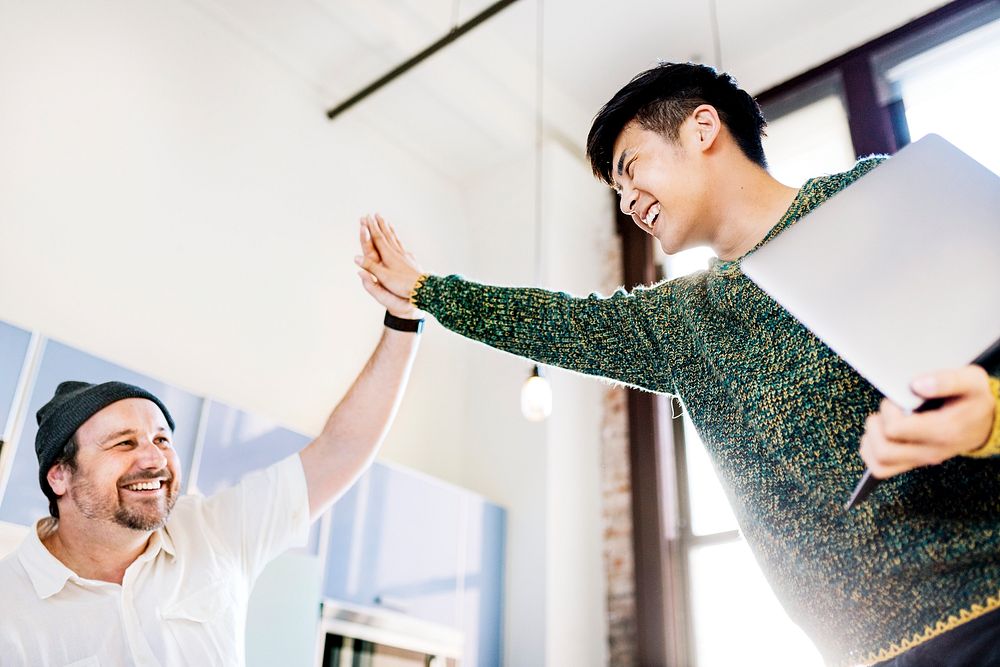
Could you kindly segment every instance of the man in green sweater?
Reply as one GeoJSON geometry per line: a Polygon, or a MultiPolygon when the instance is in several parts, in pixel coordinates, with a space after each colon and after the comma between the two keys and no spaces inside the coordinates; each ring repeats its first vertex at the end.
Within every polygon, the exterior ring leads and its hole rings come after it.
{"type": "Polygon", "coordinates": [[[1000,382],[976,366],[944,370],[913,380],[913,391],[926,398],[946,398],[940,410],[909,415],[882,399],[878,391],[741,273],[739,261],[878,164],[882,158],[862,158],[851,171],[812,179],[797,190],[781,184],[767,172],[761,141],[765,122],[755,101],[727,75],[700,65],[662,64],[635,77],[597,114],[588,139],[588,156],[596,175],[619,193],[622,209],[668,253],[708,244],[718,256],[707,271],[610,296],[581,298],[538,289],[485,286],[459,278],[424,274],[382,218],[362,219],[362,278],[368,291],[387,307],[422,309],[459,334],[529,359],[681,397],[731,495],[741,530],[782,604],[832,664],[987,665],[1000,657],[1000,583],[1000,382]],[[884,482],[870,500],[855,510],[845,512],[843,504],[866,465],[884,482]]]}

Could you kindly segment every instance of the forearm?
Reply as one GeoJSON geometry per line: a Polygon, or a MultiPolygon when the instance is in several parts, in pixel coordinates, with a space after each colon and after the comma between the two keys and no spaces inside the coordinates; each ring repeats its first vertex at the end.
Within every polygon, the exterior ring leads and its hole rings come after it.
{"type": "Polygon", "coordinates": [[[420,335],[386,329],[379,343],[361,372],[348,391],[329,416],[321,434],[300,453],[309,492],[310,511],[314,518],[320,514],[351,486],[372,461],[387,432],[401,400],[418,347],[420,335]]]}
{"type": "Polygon", "coordinates": [[[414,292],[413,301],[417,306],[433,315],[442,325],[459,334],[498,349],[542,363],[659,390],[663,389],[658,378],[643,376],[642,369],[665,368],[666,359],[659,347],[660,339],[655,339],[646,331],[649,324],[636,295],[620,290],[610,297],[594,295],[584,298],[540,289],[488,286],[464,280],[457,276],[442,277],[431,276],[414,292]]]}

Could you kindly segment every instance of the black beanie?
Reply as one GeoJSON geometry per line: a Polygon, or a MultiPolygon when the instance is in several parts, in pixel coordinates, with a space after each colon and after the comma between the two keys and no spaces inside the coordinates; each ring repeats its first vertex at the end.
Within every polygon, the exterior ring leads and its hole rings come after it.
{"type": "Polygon", "coordinates": [[[141,398],[149,400],[156,404],[162,412],[171,430],[175,427],[174,421],[164,404],[154,395],[140,387],[116,381],[94,384],[78,381],[66,381],[59,384],[52,399],[38,410],[36,417],[39,428],[36,436],[35,447],[39,463],[39,480],[42,490],[50,501],[54,502],[56,497],[47,480],[47,473],[62,453],[65,445],[81,425],[102,409],[117,401],[130,398],[141,398]]]}

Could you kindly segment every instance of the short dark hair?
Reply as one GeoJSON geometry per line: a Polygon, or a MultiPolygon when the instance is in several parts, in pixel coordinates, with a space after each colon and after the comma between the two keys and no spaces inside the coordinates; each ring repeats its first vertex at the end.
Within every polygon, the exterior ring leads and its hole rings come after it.
{"type": "MultiPolygon", "coordinates": [[[[70,437],[57,457],[49,469],[53,466],[62,464],[66,466],[74,473],[77,469],[77,455],[79,448],[75,433],[70,437]]],[[[57,503],[59,497],[52,491],[50,486],[46,485],[46,495],[49,501],[49,511],[51,516],[57,520],[59,517],[59,511],[57,503]]]]}
{"type": "Polygon", "coordinates": [[[587,154],[595,176],[612,186],[613,146],[619,135],[630,122],[635,121],[645,129],[660,132],[673,141],[677,138],[680,126],[700,104],[709,104],[716,108],[722,121],[748,159],[766,169],[767,164],[761,142],[766,122],[758,104],[750,95],[740,88],[734,78],[709,66],[690,63],[683,64],[662,62],[636,76],[612,97],[595,116],[587,141],[587,154]]]}

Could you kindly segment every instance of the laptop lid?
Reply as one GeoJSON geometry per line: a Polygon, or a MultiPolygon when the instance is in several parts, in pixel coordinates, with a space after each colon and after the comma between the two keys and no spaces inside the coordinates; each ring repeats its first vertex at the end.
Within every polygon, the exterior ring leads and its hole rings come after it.
{"type": "Polygon", "coordinates": [[[743,272],[885,395],[904,409],[913,410],[923,401],[909,390],[910,381],[922,373],[965,365],[1000,347],[1000,177],[937,135],[928,135],[898,152],[740,262],[743,272]]]}

